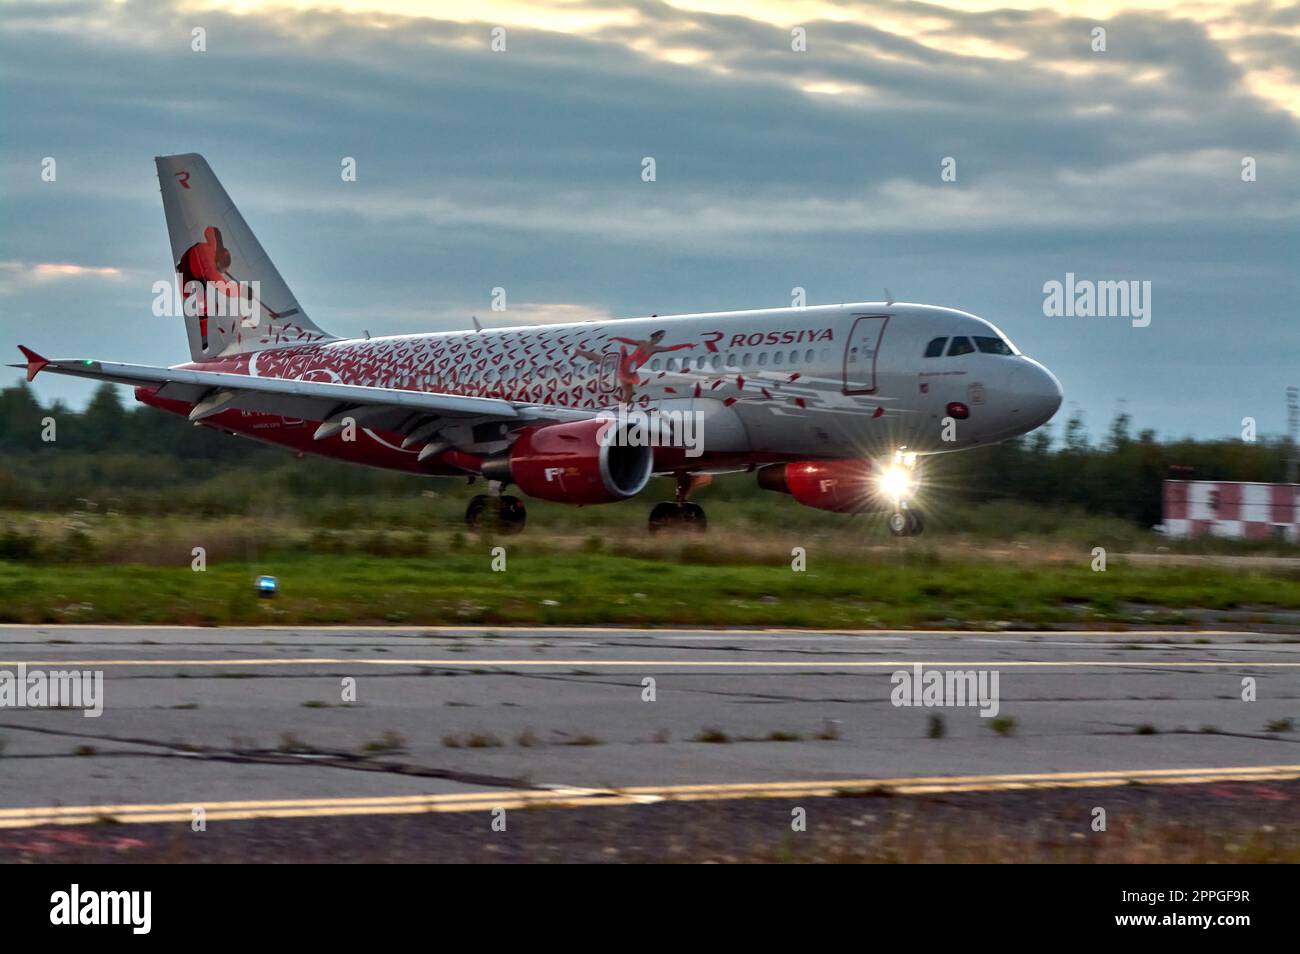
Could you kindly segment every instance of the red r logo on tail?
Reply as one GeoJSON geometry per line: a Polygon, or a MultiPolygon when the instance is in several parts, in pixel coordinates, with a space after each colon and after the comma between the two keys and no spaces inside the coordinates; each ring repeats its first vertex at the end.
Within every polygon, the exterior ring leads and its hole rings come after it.
{"type": "Polygon", "coordinates": [[[181,171],[174,174],[178,178],[180,186],[188,191],[191,188],[189,184],[190,174],[188,171],[181,171]]]}

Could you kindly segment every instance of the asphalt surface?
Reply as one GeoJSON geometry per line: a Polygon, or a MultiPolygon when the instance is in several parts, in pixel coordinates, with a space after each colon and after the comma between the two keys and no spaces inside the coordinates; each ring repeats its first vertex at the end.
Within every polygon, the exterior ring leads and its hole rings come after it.
{"type": "MultiPolygon", "coordinates": [[[[215,822],[199,833],[187,822],[0,828],[0,862],[206,863],[659,862],[1046,862],[1098,864],[1240,862],[1300,862],[1300,826],[1297,822],[1300,779],[1277,781],[1050,789],[904,796],[871,790],[811,798],[796,796],[717,801],[509,810],[496,827],[490,811],[253,819],[215,822]],[[1105,811],[1105,828],[1098,826],[1098,808],[1105,811]]],[[[1236,876],[1220,874],[1210,880],[1217,886],[1238,883],[1236,876]]]]}
{"type": "MultiPolygon", "coordinates": [[[[1300,642],[1295,635],[1235,633],[850,633],[493,629],[247,629],[9,626],[0,628],[0,666],[100,670],[104,675],[104,714],[89,719],[76,709],[0,708],[1,810],[72,806],[205,805],[253,800],[432,797],[517,792],[584,794],[640,786],[645,802],[668,796],[659,790],[688,785],[763,784],[953,776],[980,779],[974,787],[1018,784],[1005,776],[1300,765],[1300,736],[1285,720],[1300,724],[1300,642]],[[891,704],[892,674],[916,664],[942,669],[987,670],[999,675],[999,719],[982,718],[977,708],[899,707],[891,704]],[[1256,679],[1256,702],[1242,701],[1242,680],[1256,679]],[[343,703],[344,680],[355,680],[356,703],[343,703]],[[645,679],[654,679],[654,701],[646,701],[645,679]]],[[[33,824],[31,816],[8,813],[8,824],[33,824]]]]}

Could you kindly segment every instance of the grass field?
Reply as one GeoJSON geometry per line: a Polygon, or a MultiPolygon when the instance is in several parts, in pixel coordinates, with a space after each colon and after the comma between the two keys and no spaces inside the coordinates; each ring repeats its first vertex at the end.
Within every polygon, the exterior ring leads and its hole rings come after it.
{"type": "Polygon", "coordinates": [[[1005,502],[935,511],[923,537],[891,539],[879,514],[853,518],[810,510],[780,497],[706,499],[711,525],[707,535],[647,535],[643,502],[580,509],[529,501],[529,526],[522,536],[496,539],[467,534],[461,516],[469,488],[451,484],[452,492],[398,501],[377,497],[322,499],[317,507],[232,516],[145,515],[108,512],[93,503],[71,513],[0,511],[0,622],[286,623],[763,625],[860,628],[918,626],[977,627],[1199,623],[1198,610],[1233,610],[1246,623],[1268,622],[1274,613],[1300,610],[1300,548],[1279,543],[1245,544],[1217,540],[1174,542],[1118,519],[1005,502]],[[280,596],[258,600],[251,580],[264,572],[280,578],[280,596]],[[1107,550],[1106,571],[1093,571],[1096,547],[1107,550]],[[206,569],[193,570],[198,547],[206,569]],[[801,552],[807,570],[792,568],[801,552]]]}
{"type": "Polygon", "coordinates": [[[1238,610],[1244,623],[1267,623],[1275,613],[1300,610],[1300,562],[1277,558],[1251,566],[1139,564],[1112,554],[1104,572],[1095,572],[1087,541],[1028,535],[1000,541],[955,535],[893,541],[864,521],[823,529],[755,530],[736,520],[700,537],[652,538],[628,528],[551,534],[531,527],[524,537],[480,539],[459,531],[392,528],[359,531],[240,520],[148,520],[80,517],[23,529],[17,539],[40,536],[37,549],[0,561],[0,621],[31,623],[102,622],[216,624],[398,623],[411,625],[520,623],[867,628],[920,626],[980,628],[1198,623],[1200,610],[1238,610]],[[280,593],[275,599],[257,599],[251,581],[260,572],[279,577],[280,593]],[[192,568],[194,547],[203,547],[207,567],[199,573],[192,568]],[[793,569],[795,548],[805,551],[806,570],[793,569]]]}

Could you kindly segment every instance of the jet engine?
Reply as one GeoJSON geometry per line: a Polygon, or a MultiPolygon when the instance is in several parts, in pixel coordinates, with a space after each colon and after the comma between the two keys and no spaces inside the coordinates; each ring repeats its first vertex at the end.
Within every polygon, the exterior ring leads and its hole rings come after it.
{"type": "Polygon", "coordinates": [[[532,427],[521,430],[509,450],[483,461],[480,473],[486,478],[514,484],[527,495],[549,501],[581,505],[612,502],[632,497],[643,489],[651,476],[654,457],[653,447],[645,443],[633,444],[628,440],[627,427],[609,419],[596,418],[589,420],[532,427]]]}
{"type": "Polygon", "coordinates": [[[807,461],[770,465],[757,470],[758,485],[765,489],[789,494],[799,503],[813,508],[836,512],[852,513],[881,508],[876,482],[872,479],[873,469],[870,460],[836,460],[832,461],[807,461]]]}

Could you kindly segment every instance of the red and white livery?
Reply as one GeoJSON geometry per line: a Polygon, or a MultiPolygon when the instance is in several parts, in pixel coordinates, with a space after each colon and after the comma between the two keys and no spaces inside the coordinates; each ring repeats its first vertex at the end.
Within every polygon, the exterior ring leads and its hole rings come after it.
{"type": "Polygon", "coordinates": [[[893,534],[919,533],[923,522],[913,494],[924,457],[1013,438],[1048,422],[1062,402],[1061,385],[1045,367],[1022,354],[991,322],[955,309],[887,301],[583,322],[393,336],[343,340],[316,326],[281,276],[202,156],[187,154],[156,159],[175,272],[188,306],[182,310],[192,361],[168,368],[85,359],[49,359],[22,345],[29,381],[42,370],[133,385],[138,400],[207,426],[307,453],[423,475],[483,479],[491,492],[472,499],[465,517],[472,527],[489,520],[505,533],[523,529],[525,504],[502,491],[514,486],[529,496],[581,505],[619,501],[640,494],[653,474],[676,479],[677,493],[652,511],[650,529],[705,528],[705,512],[686,497],[716,472],[757,471],[760,487],[789,494],[802,504],[841,513],[884,508],[893,534]]]}

